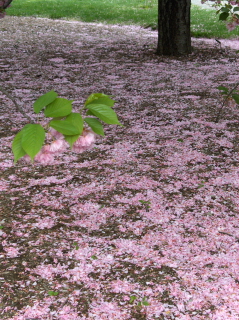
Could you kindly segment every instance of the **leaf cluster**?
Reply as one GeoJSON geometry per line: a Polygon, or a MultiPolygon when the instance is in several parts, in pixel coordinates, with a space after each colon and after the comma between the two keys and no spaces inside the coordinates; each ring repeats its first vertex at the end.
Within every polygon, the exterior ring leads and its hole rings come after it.
{"type": "Polygon", "coordinates": [[[239,19],[239,15],[235,12],[237,12],[239,11],[239,7],[232,6],[232,5],[228,3],[229,4],[224,4],[220,9],[215,12],[218,14],[219,14],[219,20],[221,21],[225,21],[227,20],[229,16],[233,16],[239,19]]]}
{"type": "MultiPolygon", "coordinates": [[[[81,111],[86,110],[86,115],[89,117],[82,117],[81,113],[72,112],[72,104],[73,100],[68,100],[63,98],[59,98],[56,92],[52,90],[41,96],[34,102],[33,109],[36,114],[43,112],[46,118],[52,118],[48,124],[48,128],[51,127],[63,135],[65,140],[67,141],[71,148],[76,141],[82,134],[84,127],[84,122],[89,126],[94,133],[99,135],[104,136],[104,131],[102,123],[110,124],[121,125],[115,112],[112,108],[115,102],[109,96],[102,93],[95,93],[90,95],[87,99],[81,111]]],[[[12,143],[12,148],[15,163],[21,158],[27,154],[33,162],[35,156],[39,153],[45,141],[46,133],[44,128],[39,124],[34,123],[32,124],[26,124],[21,131],[17,133],[12,143]]]]}

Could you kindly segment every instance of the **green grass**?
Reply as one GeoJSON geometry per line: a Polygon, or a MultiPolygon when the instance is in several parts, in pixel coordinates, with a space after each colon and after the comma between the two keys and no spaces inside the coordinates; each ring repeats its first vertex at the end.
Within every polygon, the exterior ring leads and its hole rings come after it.
{"type": "MultiPolygon", "coordinates": [[[[151,27],[155,29],[157,25],[157,0],[14,0],[11,7],[7,11],[8,15],[21,16],[27,16],[42,17],[54,19],[78,20],[86,22],[100,22],[110,24],[119,24],[124,25],[133,24],[145,27],[151,27]]],[[[191,14],[191,26],[192,36],[196,37],[219,38],[231,38],[239,35],[239,30],[228,32],[223,22],[219,22],[214,10],[203,9],[197,6],[192,5],[191,14]]]]}
{"type": "Polygon", "coordinates": [[[239,28],[233,31],[228,31],[225,25],[225,22],[221,21],[218,20],[218,15],[216,15],[215,11],[217,10],[213,9],[204,9],[200,7],[196,6],[192,6],[191,13],[191,30],[192,36],[196,37],[215,38],[234,38],[239,36],[239,28]]]}

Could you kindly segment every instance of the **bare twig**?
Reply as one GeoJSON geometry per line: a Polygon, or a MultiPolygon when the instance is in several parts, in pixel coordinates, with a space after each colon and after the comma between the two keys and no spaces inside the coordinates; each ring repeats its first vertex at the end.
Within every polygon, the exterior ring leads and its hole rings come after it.
{"type": "Polygon", "coordinates": [[[231,234],[226,232],[220,231],[219,232],[220,234],[227,235],[234,238],[236,241],[237,242],[239,242],[239,238],[234,236],[234,235],[231,234]]]}
{"type": "Polygon", "coordinates": [[[221,51],[222,47],[221,42],[217,39],[214,40],[219,44],[220,48],[221,51]]]}
{"type": "Polygon", "coordinates": [[[34,123],[34,122],[30,117],[30,116],[26,114],[26,113],[23,109],[16,101],[13,97],[9,95],[9,94],[5,89],[0,86],[0,91],[8,98],[12,101],[17,109],[30,123],[34,123]]]}

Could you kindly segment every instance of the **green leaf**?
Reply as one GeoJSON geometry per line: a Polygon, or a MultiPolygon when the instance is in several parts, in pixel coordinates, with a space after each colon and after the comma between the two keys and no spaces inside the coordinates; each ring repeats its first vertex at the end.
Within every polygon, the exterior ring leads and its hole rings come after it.
{"type": "Polygon", "coordinates": [[[26,153],[22,147],[22,141],[23,129],[19,132],[18,132],[13,140],[12,145],[12,149],[14,156],[14,163],[16,163],[19,159],[25,155],[26,155],[26,153]]]}
{"type": "Polygon", "coordinates": [[[227,13],[231,10],[229,8],[223,7],[221,8],[221,12],[225,12],[227,13]]]}
{"type": "Polygon", "coordinates": [[[57,97],[57,93],[52,90],[52,91],[49,92],[43,95],[37,99],[33,105],[33,108],[35,113],[39,113],[43,108],[54,101],[57,97]]]}
{"type": "Polygon", "coordinates": [[[80,249],[79,248],[79,246],[77,242],[74,242],[73,245],[74,245],[76,250],[80,249]]]}
{"type": "Polygon", "coordinates": [[[3,229],[4,227],[5,226],[0,226],[0,229],[3,229]]]}
{"type": "Polygon", "coordinates": [[[133,296],[130,296],[130,300],[129,303],[133,303],[137,298],[135,295],[131,295],[133,296]]]}
{"type": "Polygon", "coordinates": [[[227,19],[229,15],[229,13],[227,12],[222,12],[219,16],[219,20],[223,21],[227,20],[227,19]]]}
{"type": "Polygon", "coordinates": [[[44,142],[45,138],[45,132],[42,126],[38,124],[27,124],[23,129],[22,142],[22,147],[24,150],[31,158],[33,160],[35,156],[40,150],[44,142]]]}
{"type": "Polygon", "coordinates": [[[59,293],[55,291],[50,291],[52,290],[48,291],[48,294],[51,296],[57,296],[59,293]]]}
{"type": "Polygon", "coordinates": [[[80,134],[80,130],[70,122],[69,122],[66,120],[52,120],[49,124],[49,126],[53,128],[57,131],[63,134],[64,135],[70,135],[68,136],[80,134]]]}
{"type": "Polygon", "coordinates": [[[239,104],[239,94],[232,94],[232,97],[237,104],[239,104]]]}
{"type": "Polygon", "coordinates": [[[83,129],[83,119],[81,115],[82,114],[76,113],[72,113],[70,114],[66,117],[66,121],[70,122],[71,123],[76,127],[79,129],[80,134],[82,133],[83,129]]]}
{"type": "Polygon", "coordinates": [[[239,11],[239,7],[234,7],[233,12],[239,11]]]}
{"type": "Polygon", "coordinates": [[[198,188],[200,188],[204,187],[204,182],[198,184],[198,188]]]}
{"type": "Polygon", "coordinates": [[[121,125],[114,110],[109,107],[109,106],[98,104],[90,104],[86,106],[90,111],[92,113],[101,120],[108,124],[116,124],[121,125]]]}
{"type": "Polygon", "coordinates": [[[91,258],[91,259],[96,260],[98,259],[96,255],[92,255],[91,258]]]}
{"type": "Polygon", "coordinates": [[[62,117],[66,116],[70,114],[72,109],[72,100],[68,100],[63,98],[56,98],[52,103],[48,104],[44,111],[45,116],[48,117],[62,117]]]}
{"type": "Polygon", "coordinates": [[[87,112],[87,116],[88,115],[94,116],[94,115],[89,109],[87,112]]]}
{"type": "Polygon", "coordinates": [[[144,297],[141,303],[141,304],[145,306],[149,306],[150,304],[145,297],[144,297]]]}
{"type": "Polygon", "coordinates": [[[85,107],[86,106],[91,103],[95,100],[99,100],[97,99],[102,98],[107,99],[107,98],[111,100],[108,95],[106,95],[102,93],[94,93],[90,95],[87,99],[85,103],[85,107]]]}
{"type": "Polygon", "coordinates": [[[71,149],[72,149],[73,145],[80,136],[80,134],[76,135],[66,135],[64,136],[65,140],[69,143],[71,149]]]}
{"type": "Polygon", "coordinates": [[[110,107],[114,106],[115,101],[110,98],[108,97],[110,96],[104,96],[106,97],[102,97],[95,99],[89,103],[87,103],[87,105],[92,104],[101,104],[106,105],[110,107]]]}
{"type": "Polygon", "coordinates": [[[149,204],[147,205],[151,204],[150,200],[145,201],[147,200],[139,200],[140,203],[145,204],[149,204]]]}
{"type": "Polygon", "coordinates": [[[228,93],[229,89],[226,87],[222,86],[218,86],[217,89],[221,91],[225,91],[223,92],[228,93]]]}
{"type": "Polygon", "coordinates": [[[104,131],[103,127],[101,123],[98,119],[92,118],[87,118],[89,117],[85,118],[84,119],[84,120],[96,134],[104,136],[104,131]]]}

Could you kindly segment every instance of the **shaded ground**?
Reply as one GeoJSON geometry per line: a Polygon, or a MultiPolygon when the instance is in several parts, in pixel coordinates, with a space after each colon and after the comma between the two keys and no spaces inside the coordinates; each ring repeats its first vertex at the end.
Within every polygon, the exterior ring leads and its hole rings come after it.
{"type": "MultiPolygon", "coordinates": [[[[238,59],[235,50],[212,41],[194,40],[194,53],[187,58],[177,59],[154,56],[157,33],[136,27],[122,27],[27,18],[7,17],[1,21],[0,29],[1,45],[0,65],[1,85],[31,113],[32,104],[38,96],[54,88],[60,96],[75,100],[74,104],[76,111],[92,91],[113,94],[117,103],[115,108],[124,127],[108,126],[105,138],[99,138],[95,148],[82,154],[66,154],[57,160],[54,166],[29,166],[20,162],[14,167],[10,147],[14,135],[25,123],[24,118],[18,113],[13,104],[4,94],[0,94],[1,129],[0,164],[1,215],[0,278],[1,283],[0,306],[1,319],[15,320],[46,319],[62,320],[175,319],[185,320],[214,319],[237,319],[239,315],[239,255],[238,190],[239,186],[238,151],[238,109],[230,102],[216,124],[221,99],[216,88],[219,84],[231,87],[238,81],[238,59]]],[[[236,41],[227,44],[238,45],[236,41]]]]}

